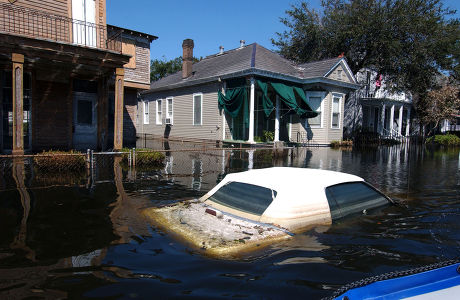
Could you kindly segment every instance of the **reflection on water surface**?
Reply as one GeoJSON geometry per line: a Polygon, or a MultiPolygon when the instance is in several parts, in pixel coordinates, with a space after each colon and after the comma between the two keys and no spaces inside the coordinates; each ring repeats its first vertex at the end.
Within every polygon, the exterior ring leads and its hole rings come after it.
{"type": "Polygon", "coordinates": [[[119,158],[110,158],[101,163],[93,179],[37,175],[28,161],[0,161],[0,298],[22,299],[28,297],[40,299],[73,298],[158,298],[173,297],[212,298],[225,297],[262,298],[307,297],[313,299],[329,295],[342,284],[368,276],[460,257],[460,165],[458,149],[432,150],[421,147],[395,146],[369,150],[344,151],[326,148],[290,149],[280,156],[268,150],[194,152],[170,153],[163,169],[149,172],[123,171],[119,165],[119,158]],[[199,197],[216,185],[228,173],[272,166],[308,167],[341,171],[361,176],[388,195],[401,201],[404,205],[385,208],[381,213],[342,221],[329,227],[318,227],[257,253],[231,261],[210,259],[172,239],[165,233],[150,227],[138,212],[144,208],[171,203],[180,199],[199,197]]]}

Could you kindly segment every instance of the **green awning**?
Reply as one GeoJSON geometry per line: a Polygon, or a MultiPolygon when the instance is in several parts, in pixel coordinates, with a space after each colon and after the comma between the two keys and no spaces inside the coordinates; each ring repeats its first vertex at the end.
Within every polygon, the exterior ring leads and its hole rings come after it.
{"type": "Polygon", "coordinates": [[[274,109],[274,106],[271,100],[269,99],[268,94],[268,83],[262,82],[261,80],[257,80],[257,83],[260,88],[262,91],[262,103],[265,115],[268,117],[274,109]]]}
{"type": "Polygon", "coordinates": [[[219,89],[218,96],[218,107],[221,111],[222,109],[226,112],[233,118],[237,117],[242,107],[243,109],[243,119],[245,124],[249,124],[249,116],[247,98],[247,92],[246,87],[238,87],[234,88],[226,89],[225,96],[219,89]]]}
{"type": "Polygon", "coordinates": [[[319,114],[313,111],[307,101],[305,97],[304,93],[302,89],[294,86],[289,86],[285,84],[281,83],[269,82],[282,101],[292,110],[299,116],[307,118],[311,118],[315,117],[319,114]],[[302,100],[303,100],[307,107],[306,109],[301,108],[297,103],[295,93],[297,93],[302,100]]]}

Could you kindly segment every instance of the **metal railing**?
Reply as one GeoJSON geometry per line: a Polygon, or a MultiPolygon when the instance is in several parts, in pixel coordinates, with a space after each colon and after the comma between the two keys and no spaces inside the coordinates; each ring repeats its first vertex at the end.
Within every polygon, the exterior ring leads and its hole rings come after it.
{"type": "Polygon", "coordinates": [[[0,32],[40,39],[62,42],[82,46],[91,47],[119,52],[122,50],[121,34],[115,32],[108,35],[106,26],[46,13],[46,12],[38,10],[26,8],[15,5],[2,3],[0,6],[0,32]]]}

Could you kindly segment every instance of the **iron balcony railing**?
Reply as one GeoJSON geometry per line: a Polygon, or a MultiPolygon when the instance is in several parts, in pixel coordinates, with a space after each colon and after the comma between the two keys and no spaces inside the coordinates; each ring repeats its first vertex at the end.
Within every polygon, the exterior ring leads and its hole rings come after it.
{"type": "Polygon", "coordinates": [[[0,4],[0,32],[29,37],[73,44],[75,45],[91,47],[119,52],[122,50],[121,33],[113,32],[108,35],[106,26],[96,24],[51,14],[41,11],[22,7],[6,3],[0,4]]]}

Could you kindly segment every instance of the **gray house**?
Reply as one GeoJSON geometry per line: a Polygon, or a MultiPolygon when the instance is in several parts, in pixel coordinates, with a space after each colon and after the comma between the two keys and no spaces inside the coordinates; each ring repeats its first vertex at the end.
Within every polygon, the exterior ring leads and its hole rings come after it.
{"type": "Polygon", "coordinates": [[[266,132],[272,132],[275,141],[327,144],[334,140],[341,140],[343,136],[343,117],[345,97],[348,92],[355,90],[359,87],[344,58],[337,58],[297,65],[275,53],[255,43],[246,46],[242,40],[239,48],[224,52],[222,47],[219,53],[207,57],[192,65],[193,49],[194,45],[193,40],[188,39],[183,41],[183,66],[181,71],[164,78],[151,84],[150,90],[142,92],[138,107],[139,121],[137,125],[138,136],[145,134],[168,137],[203,139],[222,141],[243,141],[254,143],[261,140],[266,132]]]}

